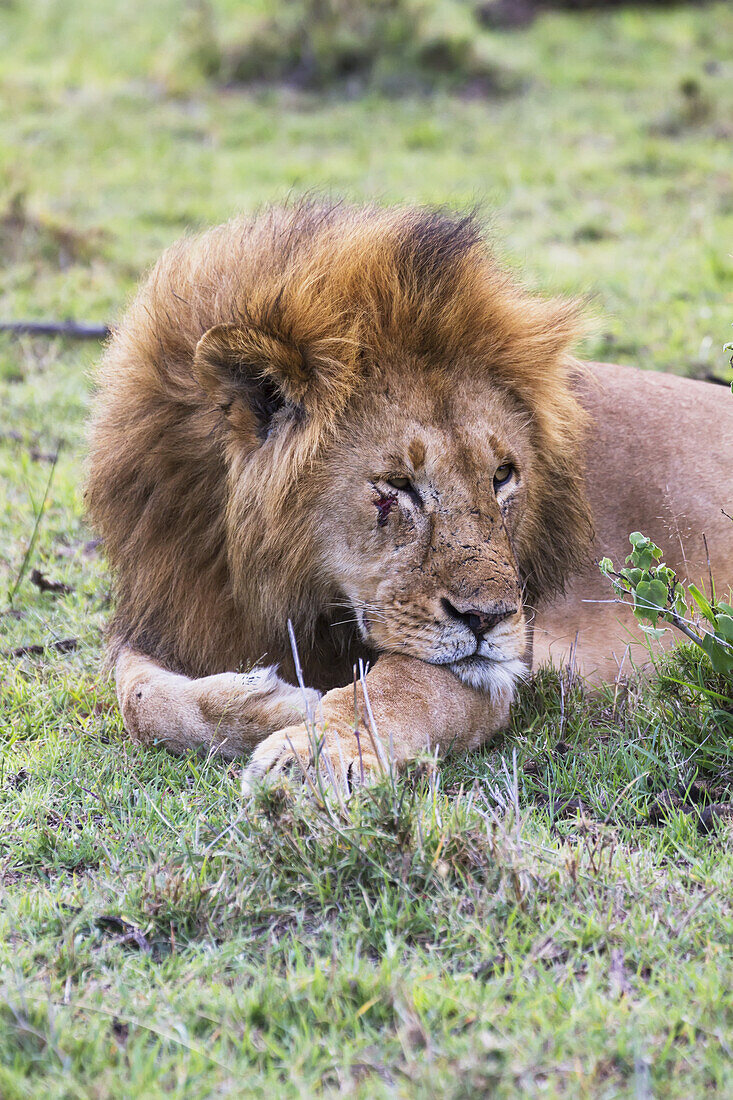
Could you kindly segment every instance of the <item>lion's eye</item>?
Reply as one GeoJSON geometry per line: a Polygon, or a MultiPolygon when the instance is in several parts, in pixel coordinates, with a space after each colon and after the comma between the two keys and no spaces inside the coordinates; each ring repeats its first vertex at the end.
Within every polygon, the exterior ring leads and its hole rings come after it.
{"type": "Polygon", "coordinates": [[[505,485],[511,480],[515,473],[515,467],[510,463],[505,463],[497,468],[494,477],[494,486],[495,490],[505,485]]]}
{"type": "Polygon", "coordinates": [[[412,483],[408,477],[394,476],[386,479],[387,483],[392,487],[401,491],[410,492],[413,488],[412,483]]]}

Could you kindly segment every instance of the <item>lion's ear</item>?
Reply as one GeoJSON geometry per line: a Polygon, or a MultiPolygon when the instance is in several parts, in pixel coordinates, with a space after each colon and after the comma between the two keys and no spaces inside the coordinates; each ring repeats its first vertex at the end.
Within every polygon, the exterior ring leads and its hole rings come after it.
{"type": "Polygon", "coordinates": [[[301,408],[308,387],[309,373],[305,353],[297,346],[262,328],[248,325],[220,324],[209,329],[197,343],[193,368],[200,383],[214,404],[235,423],[243,414],[254,418],[256,432],[260,439],[266,439],[276,415],[283,409],[288,407],[295,411],[301,408]]]}

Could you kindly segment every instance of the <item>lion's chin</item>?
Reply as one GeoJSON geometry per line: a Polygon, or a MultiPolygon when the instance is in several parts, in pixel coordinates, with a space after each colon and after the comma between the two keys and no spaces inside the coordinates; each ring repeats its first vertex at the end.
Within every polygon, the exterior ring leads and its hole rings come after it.
{"type": "Polygon", "coordinates": [[[450,663],[446,666],[464,682],[475,689],[489,694],[493,701],[513,698],[518,682],[527,678],[528,672],[526,663],[517,657],[502,661],[494,660],[484,657],[473,655],[450,663]]]}

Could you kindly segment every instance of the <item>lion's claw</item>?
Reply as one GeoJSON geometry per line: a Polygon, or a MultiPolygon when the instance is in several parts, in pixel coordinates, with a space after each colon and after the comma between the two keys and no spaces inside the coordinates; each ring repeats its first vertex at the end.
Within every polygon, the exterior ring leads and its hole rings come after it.
{"type": "Polygon", "coordinates": [[[311,785],[330,787],[333,783],[349,791],[375,781],[383,772],[383,766],[372,751],[365,751],[360,742],[351,731],[343,737],[335,731],[329,731],[328,737],[320,732],[316,745],[313,733],[298,726],[271,734],[256,748],[242,777],[242,790],[248,795],[267,774],[289,774],[311,785]],[[318,770],[313,758],[318,755],[318,770]]]}

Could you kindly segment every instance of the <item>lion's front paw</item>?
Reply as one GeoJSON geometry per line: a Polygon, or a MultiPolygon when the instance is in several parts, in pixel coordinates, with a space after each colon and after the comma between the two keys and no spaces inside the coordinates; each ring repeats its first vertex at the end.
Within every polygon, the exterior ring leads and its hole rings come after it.
{"type": "Polygon", "coordinates": [[[272,734],[259,745],[253,754],[242,778],[243,792],[250,793],[257,782],[268,774],[286,774],[316,787],[337,785],[348,791],[374,781],[384,773],[384,767],[372,749],[371,742],[365,747],[363,738],[356,737],[352,729],[342,736],[334,729],[314,732],[300,726],[285,729],[272,734]]]}

